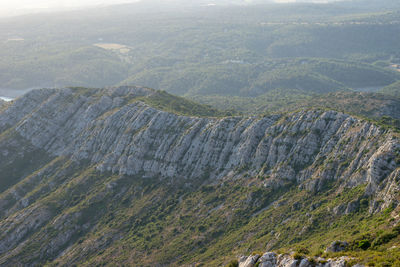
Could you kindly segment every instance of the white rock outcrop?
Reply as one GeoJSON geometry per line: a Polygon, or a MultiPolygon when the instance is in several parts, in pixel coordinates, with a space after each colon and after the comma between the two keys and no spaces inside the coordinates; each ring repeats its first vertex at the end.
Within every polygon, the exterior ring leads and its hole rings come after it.
{"type": "MultiPolygon", "coordinates": [[[[313,259],[312,263],[308,258],[294,259],[292,255],[286,254],[282,254],[278,255],[273,252],[266,252],[263,256],[259,257],[258,255],[252,256],[243,256],[238,260],[239,264],[239,267],[252,267],[257,265],[257,263],[259,267],[346,267],[346,260],[349,258],[343,256],[339,258],[335,259],[327,259],[321,258],[313,259]]],[[[363,265],[356,265],[359,267],[363,267],[363,265]]]]}

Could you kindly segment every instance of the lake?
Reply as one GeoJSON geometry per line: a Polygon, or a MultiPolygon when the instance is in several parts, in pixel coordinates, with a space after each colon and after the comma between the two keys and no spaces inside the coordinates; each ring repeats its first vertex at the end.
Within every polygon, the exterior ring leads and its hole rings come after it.
{"type": "Polygon", "coordinates": [[[0,96],[0,99],[7,101],[11,101],[14,99],[12,98],[0,96]]]}

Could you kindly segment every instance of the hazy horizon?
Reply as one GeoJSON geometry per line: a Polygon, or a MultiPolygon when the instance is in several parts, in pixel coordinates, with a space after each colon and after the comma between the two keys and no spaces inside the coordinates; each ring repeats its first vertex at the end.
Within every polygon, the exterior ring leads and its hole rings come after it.
{"type": "Polygon", "coordinates": [[[41,0],[16,0],[11,2],[7,0],[0,0],[0,16],[12,16],[33,13],[48,12],[75,9],[98,6],[111,5],[127,3],[131,3],[141,1],[139,0],[63,0],[59,1],[41,0]]]}
{"type": "MultiPolygon", "coordinates": [[[[144,0],[62,0],[58,1],[42,0],[16,0],[11,2],[7,0],[0,0],[0,17],[8,17],[36,13],[48,12],[65,11],[74,9],[78,9],[94,7],[99,6],[106,6],[119,4],[139,2],[144,0]]],[[[341,0],[265,0],[265,2],[286,3],[306,2],[321,3],[335,2],[341,0]]],[[[246,3],[261,2],[258,0],[241,0],[246,3]]],[[[218,4],[218,0],[209,0],[210,4],[218,4]]],[[[236,0],[232,0],[232,2],[239,2],[236,0]]],[[[163,0],[166,1],[172,1],[170,0],[163,0]]]]}

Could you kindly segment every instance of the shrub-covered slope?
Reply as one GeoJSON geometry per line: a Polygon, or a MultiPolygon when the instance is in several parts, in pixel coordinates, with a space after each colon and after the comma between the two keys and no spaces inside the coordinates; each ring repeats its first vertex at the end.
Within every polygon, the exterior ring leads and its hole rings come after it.
{"type": "Polygon", "coordinates": [[[192,98],[202,103],[206,103],[223,110],[230,110],[234,109],[245,114],[262,114],[271,113],[288,112],[306,108],[317,108],[330,109],[372,119],[379,123],[391,126],[400,129],[400,98],[395,97],[387,94],[382,91],[382,93],[343,91],[325,94],[310,94],[306,92],[298,90],[275,90],[257,97],[237,97],[211,96],[196,96],[192,98]]]}
{"type": "MultiPolygon", "coordinates": [[[[155,105],[160,106],[159,92],[139,87],[120,87],[100,90],[89,89],[35,90],[14,101],[0,113],[0,229],[0,265],[78,265],[114,264],[145,266],[199,264],[205,266],[217,266],[228,262],[240,254],[250,253],[254,250],[288,248],[301,245],[317,251],[337,239],[356,240],[364,235],[371,234],[371,243],[379,237],[372,234],[377,229],[389,229],[398,222],[400,147],[398,135],[371,123],[336,111],[311,110],[282,115],[259,117],[191,117],[155,109],[155,105]]],[[[396,236],[376,247],[381,248],[398,240],[396,236]]]]}
{"type": "Polygon", "coordinates": [[[398,98],[400,97],[400,82],[396,82],[392,84],[381,89],[380,92],[382,92],[382,93],[394,96],[398,98]]]}

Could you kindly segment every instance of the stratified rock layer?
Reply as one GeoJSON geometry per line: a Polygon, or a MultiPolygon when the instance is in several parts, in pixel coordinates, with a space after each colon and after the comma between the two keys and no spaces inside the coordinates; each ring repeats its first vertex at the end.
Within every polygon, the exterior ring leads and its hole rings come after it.
{"type": "MultiPolygon", "coordinates": [[[[276,189],[289,184],[316,194],[333,181],[339,181],[342,188],[366,185],[366,195],[371,198],[370,212],[374,213],[392,205],[398,206],[400,170],[400,143],[397,135],[366,121],[335,111],[313,110],[301,111],[283,116],[207,118],[182,116],[155,109],[137,98],[151,96],[156,91],[139,87],[121,87],[101,90],[68,89],[58,90],[52,89],[35,90],[17,99],[0,111],[0,170],[4,174],[0,181],[0,265],[9,262],[19,264],[21,249],[33,240],[30,234],[39,232],[37,239],[46,237],[51,243],[42,242],[40,250],[25,260],[30,263],[31,257],[39,264],[47,257],[58,258],[73,237],[94,227],[97,213],[83,225],[71,223],[80,220],[85,214],[69,208],[68,193],[57,191],[58,186],[67,183],[71,178],[68,165],[82,171],[94,167],[101,177],[118,176],[128,176],[186,181],[202,181],[213,184],[229,180],[259,177],[264,187],[276,189]],[[64,194],[65,198],[54,206],[50,200],[46,206],[36,200],[46,196],[64,194]],[[53,229],[59,234],[50,239],[53,229]]],[[[331,210],[334,215],[347,214],[357,212],[360,206],[359,199],[355,199],[351,202],[341,204],[331,210]]],[[[113,193],[118,182],[103,182],[107,185],[89,198],[89,204],[104,199],[106,194],[113,193]]],[[[97,181],[88,181],[93,178],[83,175],[69,187],[82,188],[97,181]]],[[[126,193],[123,187],[116,197],[126,193]]],[[[274,201],[274,208],[281,204],[274,201]]],[[[76,253],[84,257],[80,249],[76,253]]],[[[118,233],[113,238],[121,238],[118,233]]]]}

